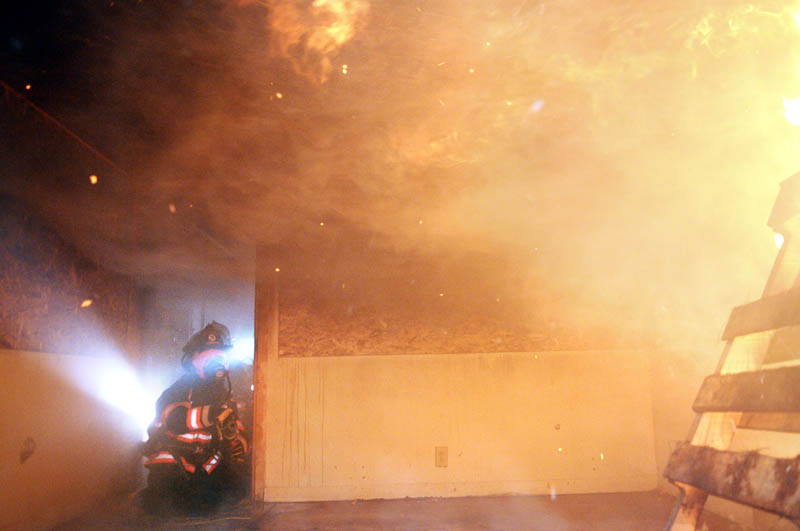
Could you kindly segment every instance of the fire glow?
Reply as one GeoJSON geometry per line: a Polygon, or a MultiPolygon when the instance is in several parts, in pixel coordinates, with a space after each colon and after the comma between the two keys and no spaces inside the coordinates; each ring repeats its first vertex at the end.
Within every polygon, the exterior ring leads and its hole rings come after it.
{"type": "Polygon", "coordinates": [[[791,125],[796,126],[800,126],[800,98],[790,99],[784,98],[783,102],[784,106],[783,114],[786,119],[791,125]]]}
{"type": "MultiPolygon", "coordinates": [[[[320,83],[325,83],[329,78],[333,68],[332,58],[356,33],[365,23],[369,8],[369,3],[363,0],[315,0],[306,8],[296,2],[270,2],[270,27],[276,38],[272,42],[272,52],[277,55],[289,59],[297,73],[320,83]]],[[[342,65],[342,73],[347,75],[347,65],[342,65]]]]}

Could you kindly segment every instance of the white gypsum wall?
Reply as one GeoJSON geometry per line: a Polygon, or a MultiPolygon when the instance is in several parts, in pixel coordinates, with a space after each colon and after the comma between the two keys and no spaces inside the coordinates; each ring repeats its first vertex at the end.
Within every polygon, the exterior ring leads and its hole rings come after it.
{"type": "Polygon", "coordinates": [[[290,358],[273,357],[266,361],[267,376],[261,384],[266,392],[264,491],[255,496],[267,500],[307,500],[516,494],[552,494],[648,490],[657,487],[658,477],[655,459],[649,354],[638,351],[583,351],[564,352],[290,358]],[[436,466],[436,448],[446,448],[447,466],[436,466]]]}
{"type": "Polygon", "coordinates": [[[126,417],[117,410],[108,406],[93,394],[94,388],[103,384],[102,376],[115,368],[115,363],[105,358],[5,350],[0,350],[4,376],[1,394],[3,435],[0,439],[0,469],[2,473],[2,487],[0,491],[0,529],[44,529],[75,517],[88,510],[104,498],[132,487],[136,471],[141,466],[136,447],[140,435],[126,417]],[[26,446],[34,451],[25,458],[25,440],[33,441],[26,446]]]}

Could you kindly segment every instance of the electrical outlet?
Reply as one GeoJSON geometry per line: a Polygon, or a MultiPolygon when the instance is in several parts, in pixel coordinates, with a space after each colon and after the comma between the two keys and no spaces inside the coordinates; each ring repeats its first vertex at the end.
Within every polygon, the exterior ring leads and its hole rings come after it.
{"type": "Polygon", "coordinates": [[[448,465],[448,447],[444,446],[435,447],[435,466],[441,468],[446,468],[448,465]]]}

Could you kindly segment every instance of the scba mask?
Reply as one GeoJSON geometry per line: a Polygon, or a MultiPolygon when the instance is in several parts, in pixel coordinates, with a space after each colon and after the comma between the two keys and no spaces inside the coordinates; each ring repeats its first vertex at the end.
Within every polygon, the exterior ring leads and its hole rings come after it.
{"type": "Polygon", "coordinates": [[[196,374],[203,379],[217,378],[218,379],[223,378],[229,369],[229,361],[227,353],[225,351],[214,349],[210,349],[196,353],[192,359],[191,364],[196,374]]]}

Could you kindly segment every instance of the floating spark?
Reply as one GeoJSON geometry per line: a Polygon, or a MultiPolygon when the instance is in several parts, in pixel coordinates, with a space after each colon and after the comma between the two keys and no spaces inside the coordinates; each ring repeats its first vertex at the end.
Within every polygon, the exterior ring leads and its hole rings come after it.
{"type": "Polygon", "coordinates": [[[98,183],[98,176],[93,174],[89,176],[90,183],[93,185],[98,183]]]}
{"type": "Polygon", "coordinates": [[[538,99],[531,104],[529,108],[529,113],[536,113],[543,109],[545,105],[545,101],[540,99],[538,99]]]}
{"type": "Polygon", "coordinates": [[[82,301],[80,305],[80,308],[87,308],[91,306],[93,302],[93,300],[91,299],[86,299],[82,301]]]}

